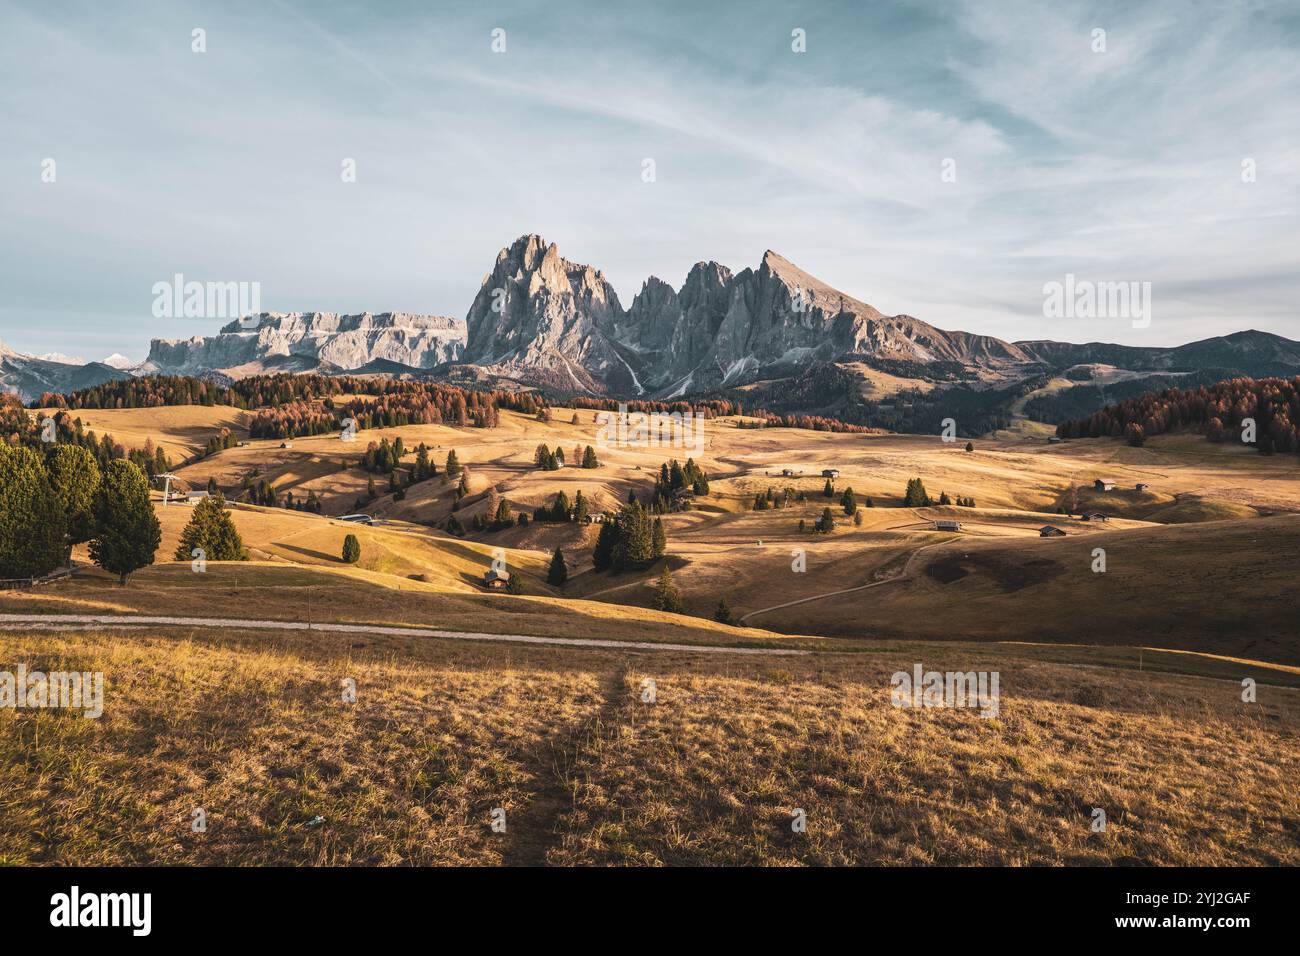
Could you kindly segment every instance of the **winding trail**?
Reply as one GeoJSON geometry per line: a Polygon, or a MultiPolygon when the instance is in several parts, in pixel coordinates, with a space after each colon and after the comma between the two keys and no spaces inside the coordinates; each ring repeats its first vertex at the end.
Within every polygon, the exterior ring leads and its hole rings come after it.
{"type": "Polygon", "coordinates": [[[912,552],[904,566],[897,575],[864,585],[824,593],[810,596],[756,610],[741,616],[739,620],[743,624],[756,615],[840,595],[869,589],[905,580],[910,574],[913,564],[921,553],[942,544],[949,543],[947,539],[923,545],[912,552]]]}
{"type": "Polygon", "coordinates": [[[750,648],[703,644],[688,644],[550,637],[513,634],[496,634],[363,624],[317,623],[252,619],[162,616],[27,614],[0,614],[0,625],[21,625],[43,629],[89,626],[116,628],[165,625],[230,629],[301,630],[382,635],[426,637],[471,641],[522,643],[594,648],[697,652],[746,655],[807,656],[811,651],[781,648],[750,648]]]}

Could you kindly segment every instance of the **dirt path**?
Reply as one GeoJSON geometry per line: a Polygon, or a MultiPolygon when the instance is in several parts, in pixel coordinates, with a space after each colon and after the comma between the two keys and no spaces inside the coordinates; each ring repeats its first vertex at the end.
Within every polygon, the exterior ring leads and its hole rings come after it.
{"type": "Polygon", "coordinates": [[[43,628],[57,627],[63,629],[87,625],[112,628],[165,625],[192,627],[282,630],[301,630],[403,636],[417,636],[471,641],[506,642],[629,650],[677,651],[749,655],[804,656],[810,651],[779,648],[745,648],[703,644],[686,644],[550,637],[512,634],[493,634],[362,624],[314,623],[287,621],[191,617],[115,615],[0,614],[0,624],[23,625],[43,628]]]}
{"type": "Polygon", "coordinates": [[[902,570],[896,575],[864,585],[815,595],[756,610],[741,616],[739,620],[743,624],[754,616],[781,609],[844,594],[856,592],[902,581],[908,577],[916,560],[922,552],[946,543],[946,540],[923,545],[912,552],[902,570]]]}

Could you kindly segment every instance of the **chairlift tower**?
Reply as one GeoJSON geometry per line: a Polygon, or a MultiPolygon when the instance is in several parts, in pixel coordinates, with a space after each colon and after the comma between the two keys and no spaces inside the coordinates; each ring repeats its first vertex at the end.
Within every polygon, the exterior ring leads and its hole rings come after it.
{"type": "Polygon", "coordinates": [[[180,480],[178,476],[172,473],[163,473],[154,475],[155,479],[160,478],[165,480],[164,491],[164,508],[169,504],[169,494],[170,484],[172,480],[180,480]]]}

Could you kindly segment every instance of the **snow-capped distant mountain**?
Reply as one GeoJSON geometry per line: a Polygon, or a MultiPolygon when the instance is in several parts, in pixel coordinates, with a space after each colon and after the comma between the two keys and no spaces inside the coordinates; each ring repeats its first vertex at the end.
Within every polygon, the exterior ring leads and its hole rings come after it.
{"type": "Polygon", "coordinates": [[[87,364],[85,358],[75,357],[70,357],[58,352],[51,352],[36,357],[46,361],[69,365],[83,365],[87,364]]]}
{"type": "Polygon", "coordinates": [[[127,370],[137,363],[120,353],[114,353],[101,360],[101,363],[120,370],[127,370]]]}
{"type": "Polygon", "coordinates": [[[92,362],[79,365],[28,355],[14,351],[0,342],[0,392],[17,393],[24,402],[34,401],[46,392],[66,393],[116,379],[130,378],[128,373],[99,362],[92,362]]]}

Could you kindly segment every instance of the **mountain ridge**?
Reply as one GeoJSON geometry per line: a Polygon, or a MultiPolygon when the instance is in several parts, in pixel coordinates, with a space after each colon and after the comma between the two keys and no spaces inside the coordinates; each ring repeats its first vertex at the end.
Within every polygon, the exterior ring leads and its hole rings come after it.
{"type": "Polygon", "coordinates": [[[147,359],[132,367],[121,361],[76,365],[17,353],[0,344],[0,387],[31,400],[45,391],[62,391],[132,374],[181,374],[233,378],[273,371],[441,376],[538,388],[554,393],[636,398],[677,399],[795,377],[831,364],[902,369],[904,379],[933,384],[962,380],[976,387],[993,387],[1076,366],[1104,364],[1152,374],[1182,369],[1224,369],[1250,375],[1300,372],[1300,343],[1276,334],[1249,329],[1171,347],[1130,346],[1098,342],[1076,344],[1036,338],[1011,342],[988,335],[940,328],[907,313],[889,315],[817,278],[774,250],[766,249],[757,266],[735,271],[711,259],[695,262],[678,288],[650,274],[626,309],[601,269],[563,258],[556,244],[532,232],[500,248],[464,318],[412,313],[263,312],[228,322],[215,335],[152,339],[147,359]]]}

